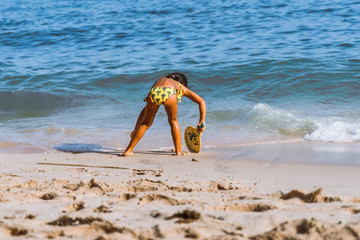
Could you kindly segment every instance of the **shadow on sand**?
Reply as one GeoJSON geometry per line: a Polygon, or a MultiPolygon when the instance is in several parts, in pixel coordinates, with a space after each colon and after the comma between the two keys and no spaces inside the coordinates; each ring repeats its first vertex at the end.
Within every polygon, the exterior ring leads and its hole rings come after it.
{"type": "MultiPolygon", "coordinates": [[[[57,146],[54,147],[55,150],[67,153],[79,154],[82,153],[94,153],[105,154],[121,156],[121,154],[123,150],[108,148],[106,148],[100,145],[95,144],[75,143],[64,143],[64,144],[57,146]]],[[[175,154],[171,151],[164,151],[158,150],[160,151],[152,150],[148,151],[142,150],[134,150],[133,154],[141,154],[162,155],[166,155],[170,156],[175,154]]]]}

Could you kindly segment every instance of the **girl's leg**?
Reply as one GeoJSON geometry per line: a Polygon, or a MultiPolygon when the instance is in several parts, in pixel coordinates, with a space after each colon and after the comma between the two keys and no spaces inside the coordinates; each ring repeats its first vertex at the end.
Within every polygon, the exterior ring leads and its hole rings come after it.
{"type": "Polygon", "coordinates": [[[143,120],[144,119],[145,107],[144,107],[140,113],[139,115],[135,126],[134,129],[130,135],[130,139],[131,138],[133,137],[136,130],[140,124],[143,120]]]}
{"type": "Polygon", "coordinates": [[[156,114],[159,108],[159,106],[155,104],[150,101],[148,101],[146,106],[143,110],[143,118],[140,123],[136,128],[133,134],[129,144],[126,149],[124,153],[121,155],[125,156],[129,155],[132,153],[133,149],[143,136],[146,131],[146,130],[150,128],[152,124],[156,114]]]}
{"type": "Polygon", "coordinates": [[[169,98],[164,104],[168,117],[168,121],[171,128],[171,132],[175,148],[176,155],[180,155],[182,154],[181,145],[181,134],[179,124],[177,118],[177,114],[178,106],[177,101],[176,94],[175,94],[169,98]]]}

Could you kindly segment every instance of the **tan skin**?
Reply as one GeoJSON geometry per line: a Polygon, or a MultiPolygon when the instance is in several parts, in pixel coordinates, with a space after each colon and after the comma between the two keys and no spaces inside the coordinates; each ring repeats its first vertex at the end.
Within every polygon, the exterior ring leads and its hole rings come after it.
{"type": "MultiPolygon", "coordinates": [[[[133,153],[133,149],[143,136],[147,130],[151,127],[156,114],[160,106],[155,104],[149,99],[146,105],[139,115],[134,131],[131,134],[131,138],[130,142],[122,156],[127,156],[133,153]]],[[[174,94],[163,104],[164,106],[168,117],[168,121],[171,128],[171,132],[175,148],[176,155],[182,155],[181,144],[181,134],[179,125],[177,117],[178,105],[176,94],[174,94]]],[[[200,115],[199,122],[197,128],[201,135],[205,128],[200,128],[200,123],[205,122],[206,112],[206,104],[204,100],[197,94],[181,84],[181,88],[184,96],[188,98],[199,105],[199,109],[200,115]]],[[[180,88],[179,84],[174,80],[170,78],[161,78],[155,82],[155,84],[151,87],[170,87],[179,90],[180,88]]]]}

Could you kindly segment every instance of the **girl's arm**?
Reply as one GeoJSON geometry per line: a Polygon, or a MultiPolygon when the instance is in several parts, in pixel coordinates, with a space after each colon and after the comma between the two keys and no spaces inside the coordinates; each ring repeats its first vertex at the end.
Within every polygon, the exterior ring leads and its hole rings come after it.
{"type": "Polygon", "coordinates": [[[186,88],[184,92],[184,96],[188,97],[191,100],[199,105],[199,109],[200,115],[199,122],[197,126],[197,129],[202,133],[206,127],[206,126],[201,128],[200,126],[203,121],[205,124],[206,112],[206,103],[203,98],[202,99],[199,95],[192,91],[186,88]]]}

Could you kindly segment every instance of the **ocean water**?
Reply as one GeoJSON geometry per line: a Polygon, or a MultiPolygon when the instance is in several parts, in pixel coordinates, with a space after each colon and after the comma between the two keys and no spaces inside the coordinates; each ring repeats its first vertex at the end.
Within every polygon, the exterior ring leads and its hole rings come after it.
{"type": "MultiPolygon", "coordinates": [[[[188,78],[190,88],[204,98],[207,103],[207,129],[203,136],[204,150],[214,147],[304,141],[310,143],[324,142],[335,145],[360,143],[360,34],[360,2],[355,0],[343,1],[261,1],[199,1],[185,0],[180,2],[171,0],[146,1],[84,0],[77,1],[61,0],[16,0],[2,2],[0,9],[0,152],[10,153],[108,149],[125,149],[139,113],[144,106],[143,100],[154,81],[172,71],[184,72],[188,78]]],[[[165,111],[161,107],[153,125],[135,149],[172,149],[172,141],[165,111]]],[[[198,106],[185,98],[179,106],[179,120],[182,131],[189,125],[196,125],[198,120],[198,106]]]]}

